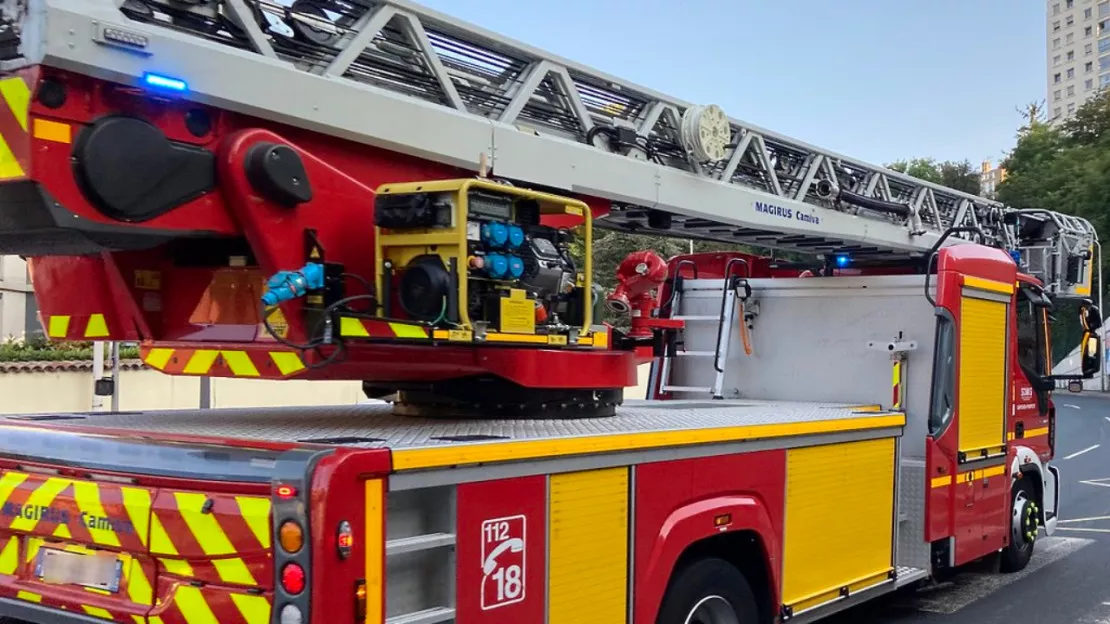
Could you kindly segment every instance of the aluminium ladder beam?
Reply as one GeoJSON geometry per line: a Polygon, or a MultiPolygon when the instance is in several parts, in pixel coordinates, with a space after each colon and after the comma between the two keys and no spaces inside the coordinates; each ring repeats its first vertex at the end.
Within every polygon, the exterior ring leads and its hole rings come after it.
{"type": "MultiPolygon", "coordinates": [[[[779,241],[785,238],[820,247],[829,241],[915,256],[930,248],[946,228],[957,225],[982,226],[993,244],[1013,249],[1014,235],[998,218],[1007,209],[1000,204],[874,166],[731,119],[732,142],[727,157],[715,162],[698,162],[682,139],[682,118],[691,105],[405,1],[322,3],[341,14],[326,46],[285,38],[273,24],[286,11],[277,1],[227,0],[218,8],[235,23],[245,25],[235,37],[226,26],[199,31],[178,19],[188,4],[149,0],[31,0],[21,27],[20,51],[26,63],[42,63],[116,82],[138,84],[146,71],[164,72],[189,82],[187,99],[472,170],[485,153],[499,177],[598,197],[615,203],[609,227],[657,233],[646,226],[646,209],[659,209],[682,217],[737,229],[736,241],[752,230],[767,233],[742,242],[778,248],[807,249],[779,241]],[[829,189],[908,206],[909,216],[892,216],[843,203],[829,189]],[[590,131],[618,127],[633,128],[637,143],[617,146],[590,131]],[[143,49],[113,43],[111,28],[144,39],[143,49]],[[145,21],[132,21],[120,11],[125,6],[145,21]],[[269,16],[259,24],[249,17],[255,9],[269,16]]],[[[309,23],[318,16],[292,16],[309,23]]],[[[718,232],[695,237],[722,239],[718,232]]],[[[203,10],[213,14],[216,1],[203,10]]]]}

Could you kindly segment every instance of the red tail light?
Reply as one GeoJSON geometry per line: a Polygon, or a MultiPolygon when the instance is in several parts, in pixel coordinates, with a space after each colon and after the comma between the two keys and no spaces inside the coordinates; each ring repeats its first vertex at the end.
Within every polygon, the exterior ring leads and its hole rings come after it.
{"type": "Polygon", "coordinates": [[[276,487],[275,494],[282,499],[291,499],[297,496],[297,492],[296,488],[290,485],[280,485],[276,487]]]}
{"type": "Polygon", "coordinates": [[[281,583],[284,590],[288,593],[294,595],[301,593],[305,587],[305,571],[301,566],[295,563],[289,563],[282,569],[281,578],[281,583]]]}

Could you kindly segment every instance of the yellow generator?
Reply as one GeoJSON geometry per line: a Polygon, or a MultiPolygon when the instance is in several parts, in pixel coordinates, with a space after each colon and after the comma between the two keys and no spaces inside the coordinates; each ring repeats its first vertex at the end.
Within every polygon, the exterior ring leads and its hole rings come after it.
{"type": "Polygon", "coordinates": [[[589,207],[581,201],[477,178],[383,185],[378,189],[375,204],[376,288],[383,318],[417,323],[432,330],[429,337],[453,341],[564,346],[597,346],[589,329],[593,320],[595,295],[591,281],[592,217],[589,207]]]}

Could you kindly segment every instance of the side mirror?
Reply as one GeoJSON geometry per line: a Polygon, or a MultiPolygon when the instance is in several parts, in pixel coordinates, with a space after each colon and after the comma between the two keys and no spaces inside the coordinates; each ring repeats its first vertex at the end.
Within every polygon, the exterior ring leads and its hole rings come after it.
{"type": "Polygon", "coordinates": [[[1084,378],[1091,378],[1100,371],[1102,360],[1102,352],[1101,341],[1098,335],[1087,331],[1084,333],[1081,345],[1081,373],[1084,378]]]}
{"type": "Polygon", "coordinates": [[[1102,320],[1099,308],[1092,303],[1085,301],[1080,310],[1080,320],[1083,327],[1086,332],[1094,332],[1102,326],[1102,320]]]}
{"type": "Polygon", "coordinates": [[[1072,393],[1081,393],[1083,390],[1083,382],[1076,380],[1068,381],[1067,390],[1072,393]]]}

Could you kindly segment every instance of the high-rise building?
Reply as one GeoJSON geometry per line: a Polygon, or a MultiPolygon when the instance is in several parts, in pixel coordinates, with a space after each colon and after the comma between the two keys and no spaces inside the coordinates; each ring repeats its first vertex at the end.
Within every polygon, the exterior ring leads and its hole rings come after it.
{"type": "Polygon", "coordinates": [[[980,196],[991,199],[995,198],[998,186],[1006,177],[1006,169],[1000,166],[995,168],[989,160],[984,160],[981,167],[980,182],[980,196]]]}
{"type": "Polygon", "coordinates": [[[1072,113],[1086,100],[1110,83],[1110,0],[1047,0],[1047,101],[1050,120],[1058,120],[1072,113]]]}

